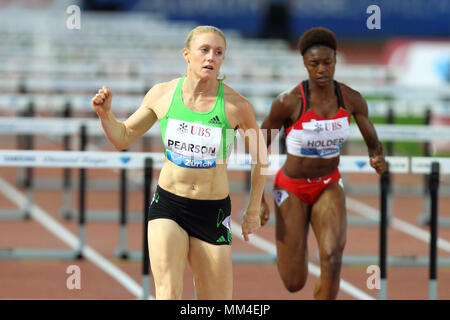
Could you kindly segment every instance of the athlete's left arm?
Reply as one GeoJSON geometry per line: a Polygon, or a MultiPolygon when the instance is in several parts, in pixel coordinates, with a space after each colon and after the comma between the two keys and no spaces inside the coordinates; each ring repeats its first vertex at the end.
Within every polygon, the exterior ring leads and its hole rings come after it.
{"type": "Polygon", "coordinates": [[[240,134],[244,139],[245,145],[250,154],[252,159],[251,180],[251,184],[248,207],[243,217],[242,232],[245,240],[248,241],[248,234],[252,233],[258,229],[261,225],[260,220],[260,206],[266,178],[268,163],[267,149],[264,137],[256,121],[253,107],[247,100],[242,97],[236,97],[230,107],[230,114],[240,134]]]}
{"type": "Polygon", "coordinates": [[[367,103],[360,93],[349,88],[349,90],[345,90],[345,100],[351,108],[352,114],[357,124],[367,146],[370,159],[370,164],[376,171],[379,174],[383,173],[386,169],[386,164],[383,152],[383,147],[379,140],[375,129],[369,117],[367,103]]]}

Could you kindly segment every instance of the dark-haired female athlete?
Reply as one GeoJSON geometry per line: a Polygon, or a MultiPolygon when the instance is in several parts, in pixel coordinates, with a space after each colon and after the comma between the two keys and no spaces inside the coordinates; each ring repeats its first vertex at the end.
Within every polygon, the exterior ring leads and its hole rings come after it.
{"type": "MultiPolygon", "coordinates": [[[[284,126],[286,136],[287,158],[285,163],[275,176],[273,193],[275,209],[276,226],[277,266],[284,285],[291,293],[300,290],[306,283],[308,267],[307,237],[310,223],[318,242],[320,258],[321,276],[315,287],[314,299],[335,299],[339,289],[341,262],[346,239],[346,216],[345,199],[342,182],[338,168],[340,151],[343,143],[349,136],[350,116],[353,116],[365,140],[370,158],[370,165],[380,174],[385,171],[386,165],[381,144],[372,123],[369,119],[367,105],[360,93],[341,83],[334,81],[336,58],[336,39],[334,33],[327,29],[318,27],[306,31],[299,40],[298,47],[309,75],[309,79],[282,93],[272,103],[271,110],[261,126],[262,129],[279,129],[284,126]]],[[[262,205],[262,225],[269,219],[269,209],[263,196],[262,205]]],[[[268,134],[267,145],[272,141],[268,134]]]]}

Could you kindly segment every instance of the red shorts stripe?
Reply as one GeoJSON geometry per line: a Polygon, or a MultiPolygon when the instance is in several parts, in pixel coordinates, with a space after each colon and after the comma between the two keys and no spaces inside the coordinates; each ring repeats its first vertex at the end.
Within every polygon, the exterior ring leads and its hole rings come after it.
{"type": "Polygon", "coordinates": [[[274,182],[274,186],[279,187],[289,191],[294,194],[302,200],[307,203],[311,205],[316,201],[323,191],[323,190],[334,182],[339,180],[341,177],[339,170],[337,169],[332,173],[328,175],[318,178],[312,179],[293,179],[285,176],[282,171],[282,168],[280,168],[276,175],[274,182]]]}

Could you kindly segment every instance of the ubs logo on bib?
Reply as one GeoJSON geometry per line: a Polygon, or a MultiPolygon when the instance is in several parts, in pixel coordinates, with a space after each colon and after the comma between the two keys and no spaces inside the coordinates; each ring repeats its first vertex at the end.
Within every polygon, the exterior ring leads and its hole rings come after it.
{"type": "Polygon", "coordinates": [[[211,135],[211,129],[209,128],[205,128],[192,125],[191,128],[190,133],[193,135],[195,135],[203,137],[210,137],[211,135]]]}
{"type": "MultiPolygon", "coordinates": [[[[319,122],[314,121],[314,131],[319,133],[324,130],[322,126],[319,122]]],[[[311,122],[313,122],[312,120],[311,122]]]]}
{"type": "Polygon", "coordinates": [[[183,133],[187,133],[188,131],[188,125],[183,122],[184,123],[180,123],[178,128],[177,131],[183,134],[183,133]]]}

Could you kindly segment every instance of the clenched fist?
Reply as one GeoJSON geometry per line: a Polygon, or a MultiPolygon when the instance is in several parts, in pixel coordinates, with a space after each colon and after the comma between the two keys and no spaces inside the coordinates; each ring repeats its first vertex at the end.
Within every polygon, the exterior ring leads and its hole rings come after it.
{"type": "Polygon", "coordinates": [[[100,118],[102,116],[111,110],[112,93],[107,86],[103,86],[102,89],[98,90],[98,92],[92,99],[92,105],[95,111],[100,118]]]}
{"type": "Polygon", "coordinates": [[[370,165],[375,169],[378,174],[382,174],[386,169],[386,163],[385,159],[383,155],[377,155],[370,158],[370,165]]]}

